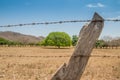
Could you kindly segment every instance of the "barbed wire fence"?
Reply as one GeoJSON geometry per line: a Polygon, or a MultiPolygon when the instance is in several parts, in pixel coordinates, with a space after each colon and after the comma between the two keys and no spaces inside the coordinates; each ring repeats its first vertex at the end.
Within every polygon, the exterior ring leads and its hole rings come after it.
{"type": "MultiPolygon", "coordinates": [[[[30,23],[18,24],[14,24],[2,25],[4,26],[1,25],[0,27],[17,27],[20,26],[18,27],[22,26],[20,27],[25,26],[31,26],[38,25],[42,25],[55,24],[59,24],[68,23],[72,23],[85,22],[90,22],[91,21],[96,22],[101,20],[68,20],[66,21],[60,21],[46,22],[38,22],[30,23]]],[[[120,22],[120,19],[104,19],[104,21],[109,21],[116,22],[120,22]]]]}
{"type": "MultiPolygon", "coordinates": [[[[4,58],[2,57],[16,58],[46,58],[44,59],[49,58],[67,58],[74,57],[75,58],[80,57],[84,57],[99,58],[113,58],[120,59],[120,55],[78,55],[70,56],[72,55],[64,56],[38,56],[40,55],[36,56],[32,56],[18,55],[1,55],[0,53],[0,57],[4,58]]],[[[34,23],[36,22],[32,23],[28,23],[20,24],[15,24],[1,25],[0,28],[5,27],[23,27],[27,26],[42,25],[57,24],[70,23],[74,23],[85,22],[89,22],[93,20],[71,20],[69,21],[60,21],[46,22],[38,22],[34,23]]],[[[120,22],[120,19],[104,19],[104,21],[105,21],[120,22]]],[[[92,22],[96,22],[101,20],[95,20],[92,22]]],[[[43,78],[47,76],[45,74],[45,76],[43,78]]]]}

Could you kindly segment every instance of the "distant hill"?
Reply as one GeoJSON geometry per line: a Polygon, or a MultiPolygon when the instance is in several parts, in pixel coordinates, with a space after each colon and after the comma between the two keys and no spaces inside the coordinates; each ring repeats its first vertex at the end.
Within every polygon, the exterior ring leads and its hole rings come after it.
{"type": "Polygon", "coordinates": [[[45,38],[43,36],[37,37],[31,35],[27,35],[15,32],[7,31],[4,32],[0,32],[0,37],[10,41],[19,42],[28,44],[29,43],[35,43],[39,42],[45,38]]]}

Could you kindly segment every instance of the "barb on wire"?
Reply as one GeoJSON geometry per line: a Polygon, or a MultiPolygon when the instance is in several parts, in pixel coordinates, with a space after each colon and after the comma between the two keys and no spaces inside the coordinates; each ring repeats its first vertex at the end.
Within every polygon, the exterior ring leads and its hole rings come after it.
{"type": "Polygon", "coordinates": [[[112,21],[116,22],[120,21],[120,19],[105,19],[105,21],[112,21]]]}
{"type": "MultiPolygon", "coordinates": [[[[68,23],[72,23],[85,22],[90,22],[91,21],[96,22],[101,20],[70,20],[68,21],[61,21],[47,22],[40,22],[36,23],[38,22],[34,23],[31,23],[19,24],[14,25],[10,24],[11,25],[6,25],[0,26],[1,27],[12,27],[23,26],[36,25],[40,25],[45,24],[43,25],[54,24],[59,24],[68,23]]],[[[120,21],[120,19],[104,19],[104,21],[112,21],[116,22],[120,21]]]]}
{"type": "Polygon", "coordinates": [[[36,57],[34,58],[59,58],[72,57],[76,57],[74,58],[81,57],[95,57],[108,58],[120,58],[120,55],[116,56],[112,55],[81,55],[69,56],[71,55],[65,56],[31,56],[17,55],[0,55],[0,57],[15,57],[24,58],[25,57],[32,58],[36,57]]]}

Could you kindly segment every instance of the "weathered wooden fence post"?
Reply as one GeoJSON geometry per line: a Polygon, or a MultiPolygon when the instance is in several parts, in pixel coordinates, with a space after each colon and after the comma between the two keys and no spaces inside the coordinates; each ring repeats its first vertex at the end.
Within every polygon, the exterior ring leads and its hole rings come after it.
{"type": "Polygon", "coordinates": [[[97,39],[98,39],[99,36],[101,32],[104,25],[104,19],[96,13],[95,13],[91,22],[87,25],[83,26],[83,27],[80,32],[79,37],[79,39],[75,49],[72,56],[71,57],[67,66],[65,63],[55,74],[52,78],[51,80],[80,80],[81,77],[84,71],[90,55],[91,51],[92,53],[92,49],[93,49],[97,39]]]}

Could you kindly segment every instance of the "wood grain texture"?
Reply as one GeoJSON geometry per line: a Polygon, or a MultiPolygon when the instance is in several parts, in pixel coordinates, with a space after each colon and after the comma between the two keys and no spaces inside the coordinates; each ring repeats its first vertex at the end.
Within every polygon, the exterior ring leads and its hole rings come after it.
{"type": "Polygon", "coordinates": [[[70,59],[68,63],[69,64],[65,66],[65,65],[60,68],[55,74],[52,78],[51,80],[80,80],[81,77],[85,69],[87,63],[89,59],[88,55],[89,56],[91,54],[92,50],[93,49],[96,42],[96,41],[100,35],[101,32],[104,25],[104,19],[96,13],[95,13],[91,22],[87,25],[83,26],[83,27],[80,32],[79,37],[79,39],[74,51],[73,54],[70,59]],[[75,56],[80,56],[78,57],[73,57],[75,56]],[[87,57],[85,57],[86,55],[87,57]],[[64,67],[64,71],[63,69],[64,67]]]}

